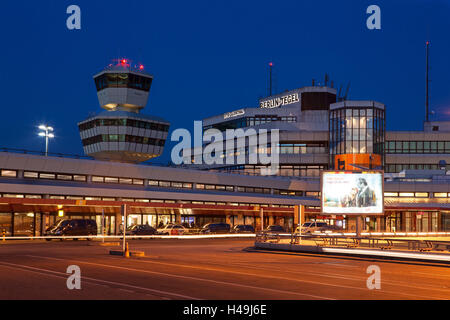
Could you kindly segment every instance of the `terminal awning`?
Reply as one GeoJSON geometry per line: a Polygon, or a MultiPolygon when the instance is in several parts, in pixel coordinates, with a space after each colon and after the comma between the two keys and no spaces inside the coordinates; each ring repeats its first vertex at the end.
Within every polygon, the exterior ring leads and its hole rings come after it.
{"type": "Polygon", "coordinates": [[[31,212],[42,213],[55,213],[62,209],[64,213],[83,214],[102,214],[113,215],[121,213],[121,205],[125,204],[128,205],[128,214],[180,214],[193,215],[197,214],[210,215],[234,215],[238,214],[249,215],[254,215],[259,214],[261,208],[263,208],[265,214],[276,216],[285,216],[294,212],[294,208],[285,207],[261,207],[257,205],[253,206],[217,205],[182,203],[133,202],[125,201],[109,201],[87,200],[69,200],[14,198],[0,198],[0,212],[20,212],[27,213],[31,212]]]}

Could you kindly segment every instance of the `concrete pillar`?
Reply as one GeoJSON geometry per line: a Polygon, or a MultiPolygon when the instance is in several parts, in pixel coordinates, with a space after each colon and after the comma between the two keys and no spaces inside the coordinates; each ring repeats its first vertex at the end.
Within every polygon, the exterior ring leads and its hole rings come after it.
{"type": "Polygon", "coordinates": [[[381,217],[376,217],[376,232],[381,232],[382,230],[382,221],[381,217]]]}
{"type": "Polygon", "coordinates": [[[264,211],[263,207],[260,207],[259,211],[260,217],[260,229],[261,231],[264,230],[264,211]]]}
{"type": "Polygon", "coordinates": [[[120,230],[120,226],[122,223],[122,216],[121,212],[115,214],[115,235],[118,235],[120,230]]]}
{"type": "Polygon", "coordinates": [[[363,220],[362,216],[356,216],[356,236],[359,237],[361,236],[361,234],[363,227],[363,220]]]}

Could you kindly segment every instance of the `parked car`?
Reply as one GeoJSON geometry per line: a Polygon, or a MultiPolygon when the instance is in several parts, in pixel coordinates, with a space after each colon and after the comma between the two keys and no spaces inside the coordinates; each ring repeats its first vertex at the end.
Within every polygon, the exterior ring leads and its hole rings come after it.
{"type": "Polygon", "coordinates": [[[128,228],[127,227],[126,235],[154,235],[158,233],[156,229],[147,224],[142,224],[140,225],[134,225],[128,228]]]}
{"type": "Polygon", "coordinates": [[[230,233],[231,228],[230,224],[224,223],[210,223],[205,225],[204,225],[200,233],[205,234],[217,234],[230,233]]]}
{"type": "Polygon", "coordinates": [[[184,234],[187,230],[186,228],[179,224],[168,224],[163,228],[157,229],[158,234],[163,235],[180,235],[184,234]]]}
{"type": "Polygon", "coordinates": [[[269,225],[264,231],[268,232],[272,232],[281,233],[286,232],[284,228],[285,227],[283,227],[279,225],[269,225]]]}
{"type": "Polygon", "coordinates": [[[253,226],[251,225],[235,225],[231,231],[233,233],[255,233],[255,230],[253,226]]]}
{"type": "MultiPolygon", "coordinates": [[[[44,234],[47,236],[84,236],[97,235],[97,225],[95,220],[85,219],[74,219],[72,220],[61,220],[55,225],[47,229],[44,234]]],[[[46,239],[49,241],[50,239],[46,239]]]]}
{"type": "Polygon", "coordinates": [[[324,222],[308,221],[310,222],[305,222],[301,227],[297,227],[296,229],[296,233],[300,233],[311,234],[315,232],[330,232],[342,230],[339,227],[335,226],[331,226],[324,222]]]}

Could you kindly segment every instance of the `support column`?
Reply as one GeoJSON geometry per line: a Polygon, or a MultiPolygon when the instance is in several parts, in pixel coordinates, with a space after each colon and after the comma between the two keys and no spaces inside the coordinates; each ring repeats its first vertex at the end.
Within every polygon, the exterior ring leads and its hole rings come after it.
{"type": "Polygon", "coordinates": [[[260,213],[259,211],[260,217],[260,229],[261,231],[264,230],[264,211],[263,207],[260,207],[260,213]]]}
{"type": "Polygon", "coordinates": [[[115,235],[118,235],[120,230],[120,226],[122,221],[122,216],[121,212],[115,214],[115,235]]]}
{"type": "Polygon", "coordinates": [[[362,217],[360,216],[356,216],[356,236],[359,237],[361,236],[361,232],[363,225],[362,217]]]}

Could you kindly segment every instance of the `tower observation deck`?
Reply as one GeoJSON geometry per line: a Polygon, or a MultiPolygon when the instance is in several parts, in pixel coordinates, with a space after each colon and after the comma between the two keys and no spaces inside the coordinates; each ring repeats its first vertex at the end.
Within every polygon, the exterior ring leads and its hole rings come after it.
{"type": "Polygon", "coordinates": [[[141,110],[146,106],[152,82],[153,76],[145,72],[142,65],[132,67],[128,59],[120,59],[117,64],[110,65],[94,77],[98,98],[100,105],[105,111],[78,123],[81,138],[83,145],[84,153],[97,159],[137,163],[145,161],[158,156],[162,154],[169,130],[170,122],[158,117],[140,114],[141,110]]]}

